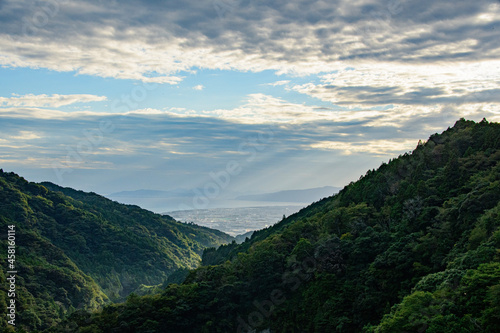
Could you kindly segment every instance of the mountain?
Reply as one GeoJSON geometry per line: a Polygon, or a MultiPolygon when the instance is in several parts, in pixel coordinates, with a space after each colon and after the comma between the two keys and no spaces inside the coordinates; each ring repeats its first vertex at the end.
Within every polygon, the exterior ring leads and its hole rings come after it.
{"type": "Polygon", "coordinates": [[[116,192],[105,196],[110,199],[124,204],[137,205],[148,210],[159,213],[171,210],[176,210],[184,204],[185,205],[192,203],[192,199],[195,194],[191,191],[183,189],[176,189],[168,191],[160,190],[141,189],[137,190],[116,192]]]}
{"type": "MultiPolygon", "coordinates": [[[[6,233],[10,225],[15,231],[15,267],[18,272],[16,281],[18,324],[27,329],[43,329],[51,326],[67,314],[79,309],[94,310],[111,301],[122,300],[136,289],[164,283],[168,277],[178,269],[198,267],[204,248],[217,246],[232,241],[232,237],[219,231],[191,224],[180,223],[168,216],[158,215],[134,206],[122,205],[98,195],[61,187],[51,183],[38,184],[29,182],[13,173],[6,173],[0,170],[0,228],[6,233]]],[[[5,311],[9,300],[6,279],[9,275],[3,269],[0,275],[0,305],[5,311]]],[[[0,256],[2,267],[7,267],[6,249],[0,256]]],[[[2,238],[2,248],[7,249],[7,238],[2,238]]],[[[5,326],[5,315],[0,324],[5,326]]]]}
{"type": "Polygon", "coordinates": [[[254,201],[277,202],[292,202],[309,203],[317,201],[323,198],[331,196],[341,190],[341,188],[328,186],[323,187],[299,190],[288,190],[270,193],[266,193],[253,195],[245,195],[236,197],[237,200],[254,201]]]}
{"type": "Polygon", "coordinates": [[[110,199],[121,198],[167,198],[186,197],[190,197],[193,195],[192,191],[181,189],[174,190],[170,191],[152,190],[140,189],[142,190],[127,191],[123,191],[114,193],[107,195],[110,199]]]}
{"type": "Polygon", "coordinates": [[[240,244],[244,242],[247,238],[251,238],[252,234],[253,236],[254,231],[250,231],[243,234],[239,235],[238,234],[235,238],[236,243],[240,244]]]}
{"type": "Polygon", "coordinates": [[[82,311],[74,314],[51,332],[65,332],[77,326],[83,332],[351,332],[498,332],[500,319],[500,125],[484,121],[477,123],[463,119],[441,134],[433,134],[426,143],[419,143],[415,150],[383,164],[376,170],[370,170],[356,182],[351,183],[335,195],[315,203],[271,227],[255,232],[250,240],[205,250],[202,266],[190,272],[183,283],[170,285],[159,294],[142,297],[129,297],[125,303],[106,307],[105,311],[94,313],[82,311]]]}
{"type": "Polygon", "coordinates": [[[153,190],[143,189],[118,192],[106,195],[107,198],[126,204],[138,205],[149,210],[156,212],[166,212],[183,210],[208,209],[235,208],[276,205],[276,203],[300,203],[302,207],[310,203],[332,195],[340,190],[340,188],[327,186],[323,187],[302,190],[290,190],[271,193],[256,194],[250,195],[240,195],[236,193],[226,192],[221,196],[210,201],[210,205],[200,207],[200,203],[196,201],[198,190],[194,189],[189,190],[183,189],[165,190],[153,190]]]}

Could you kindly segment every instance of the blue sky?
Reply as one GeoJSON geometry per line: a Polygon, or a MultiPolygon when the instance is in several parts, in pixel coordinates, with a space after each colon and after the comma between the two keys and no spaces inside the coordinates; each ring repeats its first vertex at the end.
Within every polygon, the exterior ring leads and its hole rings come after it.
{"type": "Polygon", "coordinates": [[[0,168],[18,173],[32,181],[51,181],[61,185],[103,194],[141,189],[204,191],[217,182],[212,175],[226,172],[228,165],[237,165],[239,171],[213,195],[213,202],[245,193],[255,193],[326,186],[343,186],[381,163],[413,149],[418,141],[452,126],[458,118],[500,120],[500,24],[500,3],[496,1],[423,1],[403,0],[315,1],[295,0],[267,2],[238,0],[182,1],[81,1],[53,0],[49,1],[3,0],[0,6],[0,168]]]}

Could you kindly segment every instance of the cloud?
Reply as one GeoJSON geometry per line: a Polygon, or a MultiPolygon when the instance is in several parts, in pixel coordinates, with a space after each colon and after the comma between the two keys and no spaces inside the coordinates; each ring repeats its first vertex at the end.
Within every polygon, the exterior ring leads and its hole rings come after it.
{"type": "Polygon", "coordinates": [[[220,119],[230,122],[244,124],[272,124],[276,125],[285,124],[303,124],[308,122],[325,121],[343,122],[360,121],[366,119],[375,118],[380,116],[381,112],[374,110],[368,110],[361,112],[342,111],[331,108],[289,102],[283,99],[260,93],[249,94],[243,104],[232,109],[223,109],[207,110],[199,112],[173,109],[159,112],[166,113],[180,117],[202,117],[220,119]]]}
{"type": "Polygon", "coordinates": [[[33,4],[26,0],[4,1],[0,21],[0,55],[0,64],[13,67],[47,68],[59,71],[74,71],[81,74],[175,84],[183,80],[179,73],[192,71],[200,68],[257,71],[272,70],[282,73],[308,74],[335,71],[346,61],[355,64],[376,61],[395,63],[427,63],[437,61],[458,61],[471,62],[496,59],[500,46],[495,28],[500,20],[500,5],[487,0],[469,1],[359,1],[309,1],[301,0],[262,2],[235,1],[229,6],[219,6],[213,1],[202,2],[190,0],[177,3],[173,1],[151,2],[133,0],[116,2],[76,1],[33,4]]]}
{"type": "Polygon", "coordinates": [[[322,75],[320,84],[308,83],[293,86],[289,89],[338,105],[348,106],[352,108],[361,108],[369,106],[381,106],[394,104],[411,105],[468,104],[473,103],[500,103],[500,80],[500,61],[491,60],[475,63],[427,64],[423,65],[379,63],[352,68],[345,68],[333,73],[322,75]]]}
{"type": "MultiPolygon", "coordinates": [[[[286,128],[299,126],[303,128],[309,124],[316,127],[326,123],[330,126],[359,126],[365,130],[365,126],[380,128],[404,128],[408,131],[414,127],[431,131],[442,128],[444,123],[447,127],[459,118],[464,117],[479,119],[486,117],[492,121],[500,121],[500,111],[496,102],[494,93],[483,92],[475,94],[469,94],[458,103],[438,103],[434,105],[427,103],[406,103],[390,105],[382,108],[368,103],[359,104],[359,108],[354,107],[348,108],[329,107],[290,102],[284,99],[261,93],[249,94],[242,104],[230,109],[220,109],[196,111],[183,108],[166,108],[161,110],[153,108],[137,109],[122,112],[92,111],[63,111],[55,109],[28,107],[10,107],[0,108],[0,117],[4,122],[8,119],[23,119],[37,121],[80,122],[84,120],[89,121],[103,117],[118,117],[118,119],[154,119],[158,121],[169,119],[177,124],[187,125],[186,130],[192,130],[191,126],[198,123],[207,124],[213,122],[217,124],[221,122],[241,126],[265,125],[286,128]]],[[[400,92],[395,88],[362,86],[351,89],[356,92],[360,89],[363,93],[384,94],[388,97],[390,93],[400,92]]],[[[433,96],[442,92],[438,89],[422,89],[418,92],[423,96],[433,96]]]]}
{"type": "Polygon", "coordinates": [[[9,97],[10,98],[0,97],[0,107],[13,107],[11,106],[20,107],[58,107],[65,106],[77,103],[82,103],[106,101],[108,99],[104,96],[100,96],[85,94],[64,95],[54,94],[50,96],[45,94],[39,95],[28,94],[28,95],[9,97]]]}
{"type": "MultiPolygon", "coordinates": [[[[41,137],[40,135],[35,132],[29,131],[21,131],[17,134],[19,135],[10,136],[9,139],[14,140],[31,140],[40,139],[41,137]]],[[[3,140],[6,141],[8,140],[3,140]]]]}
{"type": "Polygon", "coordinates": [[[288,80],[279,80],[281,81],[278,81],[271,83],[266,84],[274,87],[279,86],[289,85],[288,84],[292,81],[288,80]]]}
{"type": "MultiPolygon", "coordinates": [[[[11,108],[0,116],[5,127],[9,129],[0,138],[9,141],[16,139],[31,140],[35,138],[44,138],[36,142],[42,147],[51,147],[51,151],[59,149],[65,154],[64,145],[72,145],[76,148],[81,141],[88,141],[89,133],[96,133],[105,143],[86,153],[100,159],[115,156],[127,156],[136,160],[138,156],[162,156],[171,160],[204,157],[209,158],[238,155],[238,142],[245,142],[245,138],[270,130],[275,142],[280,144],[273,153],[307,150],[330,151],[334,150],[343,155],[363,152],[381,155],[383,149],[387,148],[389,154],[407,147],[407,142],[415,142],[430,131],[442,128],[443,121],[448,125],[464,114],[456,109],[434,109],[403,107],[399,109],[350,111],[346,110],[337,110],[288,102],[279,98],[262,94],[250,94],[242,105],[232,109],[220,109],[199,112],[173,109],[162,110],[152,109],[134,110],[122,113],[84,112],[69,112],[20,108],[11,108]],[[108,134],[99,133],[100,121],[109,121],[116,130],[108,134]],[[419,121],[428,126],[406,126],[419,121]],[[401,143],[388,146],[388,141],[401,143]]],[[[472,115],[478,109],[470,109],[472,115]]]]}
{"type": "Polygon", "coordinates": [[[10,107],[7,113],[0,111],[2,130],[0,134],[0,163],[14,171],[28,175],[38,175],[33,180],[49,180],[67,186],[104,193],[128,189],[149,188],[153,189],[184,188],[201,188],[211,180],[210,173],[225,170],[228,161],[236,161],[242,168],[242,172],[232,179],[227,191],[245,191],[251,186],[260,191],[308,186],[343,185],[357,178],[368,169],[377,167],[383,161],[415,148],[419,139],[425,140],[431,133],[443,131],[467,111],[475,121],[493,114],[483,105],[469,104],[467,110],[450,107],[402,106],[397,109],[352,111],[327,109],[317,106],[306,106],[263,94],[251,94],[243,104],[231,109],[200,112],[170,109],[166,110],[144,109],[121,113],[85,112],[68,112],[10,107]],[[101,122],[111,125],[107,131],[102,129],[101,122]]]}
{"type": "Polygon", "coordinates": [[[411,150],[416,147],[415,140],[404,140],[397,139],[393,140],[371,140],[367,142],[330,141],[320,141],[313,144],[309,147],[316,149],[339,151],[343,155],[349,155],[357,153],[363,153],[378,156],[393,156],[406,150],[411,150]]]}
{"type": "Polygon", "coordinates": [[[196,90],[200,91],[204,89],[205,87],[202,85],[197,85],[192,88],[195,90],[196,90]]]}

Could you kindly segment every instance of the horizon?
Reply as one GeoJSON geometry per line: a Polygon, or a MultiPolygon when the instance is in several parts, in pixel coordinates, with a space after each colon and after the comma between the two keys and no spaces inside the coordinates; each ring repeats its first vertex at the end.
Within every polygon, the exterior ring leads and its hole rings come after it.
{"type": "MultiPolygon", "coordinates": [[[[241,208],[245,209],[264,208],[284,208],[297,207],[305,208],[318,201],[331,196],[334,196],[350,183],[355,182],[360,179],[370,171],[375,171],[383,165],[387,164],[403,155],[401,154],[382,162],[380,165],[372,169],[368,169],[355,180],[341,187],[328,185],[312,188],[290,189],[264,193],[259,191],[248,195],[242,195],[235,197],[238,193],[227,191],[223,195],[219,195],[221,190],[226,188],[216,179],[212,178],[211,184],[218,187],[218,192],[213,196],[206,192],[202,192],[200,188],[185,189],[187,188],[177,188],[170,191],[143,189],[104,194],[84,190],[61,185],[48,181],[43,181],[37,182],[43,185],[44,182],[58,186],[88,193],[91,192],[113,201],[127,205],[135,205],[141,208],[159,214],[163,215],[201,211],[233,210],[241,208]],[[265,195],[278,195],[289,192],[292,193],[304,200],[291,201],[264,199],[255,199],[254,201],[242,197],[265,195]],[[133,196],[137,192],[153,192],[147,196],[133,196]],[[325,196],[325,189],[333,191],[325,196]],[[171,201],[165,201],[168,197],[171,201]],[[204,200],[198,201],[200,197],[204,200]],[[175,193],[180,194],[175,197],[175,193]],[[303,192],[311,192],[306,194],[303,192]]],[[[25,179],[30,182],[34,182],[33,180],[27,179],[15,171],[9,170],[4,170],[0,165],[0,170],[4,172],[12,172],[25,179]]],[[[485,118],[481,119],[490,123],[500,123],[500,122],[491,122],[485,118]]],[[[232,176],[228,174],[228,185],[232,176]]],[[[457,122],[463,119],[470,122],[470,119],[461,118],[457,122]]],[[[413,150],[404,153],[408,153],[412,154],[413,150]]],[[[432,134],[425,142],[429,141],[432,134]]],[[[454,126],[449,126],[448,129],[452,128],[454,126]]],[[[434,134],[443,134],[446,130],[441,133],[434,134]]]]}
{"type": "Polygon", "coordinates": [[[106,196],[115,192],[145,190],[170,191],[182,188],[207,199],[209,208],[238,195],[333,186],[342,187],[383,163],[413,149],[432,134],[442,132],[460,118],[500,122],[500,69],[498,29],[500,21],[500,3],[485,0],[452,2],[372,1],[303,2],[298,0],[268,3],[233,0],[215,0],[206,2],[142,1],[104,2],[91,0],[36,2],[0,1],[0,92],[0,167],[35,182],[45,181],[106,196]]]}

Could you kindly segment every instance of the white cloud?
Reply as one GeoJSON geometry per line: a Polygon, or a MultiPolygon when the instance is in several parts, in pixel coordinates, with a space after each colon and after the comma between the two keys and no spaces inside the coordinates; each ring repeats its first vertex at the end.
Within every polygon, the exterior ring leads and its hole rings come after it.
{"type": "Polygon", "coordinates": [[[10,107],[6,108],[0,108],[0,118],[23,119],[65,119],[79,117],[89,114],[94,114],[90,112],[80,112],[82,111],[68,113],[63,111],[47,109],[28,107],[24,108],[16,107],[10,107]]]}
{"type": "Polygon", "coordinates": [[[38,133],[31,131],[20,131],[17,135],[13,135],[9,136],[9,139],[14,140],[31,140],[40,139],[41,137],[38,133]]]}
{"type": "Polygon", "coordinates": [[[404,151],[408,151],[412,150],[416,147],[416,143],[415,139],[406,139],[404,140],[398,139],[392,140],[372,140],[352,142],[340,141],[320,141],[310,145],[311,148],[316,149],[338,151],[343,155],[349,155],[358,153],[369,154],[379,156],[393,156],[404,151]]]}
{"type": "Polygon", "coordinates": [[[54,94],[49,96],[45,94],[39,95],[28,94],[28,95],[9,97],[0,97],[0,106],[3,107],[57,107],[65,106],[77,103],[82,103],[106,101],[108,99],[104,96],[100,96],[85,94],[64,95],[54,94]]]}
{"type": "Polygon", "coordinates": [[[285,86],[289,84],[290,82],[290,80],[279,80],[281,81],[277,81],[272,83],[268,83],[267,85],[274,86],[274,87],[279,86],[285,86]]]}
{"type": "Polygon", "coordinates": [[[195,90],[196,90],[200,91],[204,89],[205,87],[202,85],[197,85],[192,88],[195,90]]]}
{"type": "Polygon", "coordinates": [[[291,90],[306,94],[324,101],[353,108],[364,108],[371,106],[396,104],[407,105],[428,105],[486,103],[500,103],[498,93],[500,86],[500,60],[490,60],[476,63],[456,62],[433,64],[401,64],[383,63],[365,64],[352,68],[345,68],[333,73],[322,75],[320,84],[308,83],[292,86],[291,90]]]}
{"type": "Polygon", "coordinates": [[[324,110],[324,108],[302,104],[293,103],[268,95],[258,93],[249,95],[245,103],[240,106],[233,109],[218,109],[211,111],[204,111],[195,113],[177,112],[173,110],[171,112],[179,116],[198,116],[218,118],[233,122],[247,124],[299,124],[308,122],[323,121],[345,121],[373,116],[375,112],[370,111],[355,113],[357,114],[331,110],[324,110]]]}
{"type": "Polygon", "coordinates": [[[246,101],[241,105],[231,109],[221,109],[198,111],[181,108],[170,108],[162,110],[150,108],[132,110],[121,113],[116,113],[97,111],[73,111],[69,112],[49,109],[18,107],[0,108],[0,118],[21,119],[33,119],[48,120],[52,119],[65,120],[91,119],[97,117],[116,116],[125,119],[129,116],[137,116],[147,119],[153,119],[159,117],[192,118],[217,119],[237,124],[288,125],[296,125],[320,123],[340,124],[361,123],[376,127],[387,127],[400,128],[407,127],[407,123],[415,123],[425,119],[427,123],[418,125],[429,132],[443,127],[443,123],[448,126],[461,117],[468,117],[474,119],[485,117],[492,121],[500,121],[500,111],[498,103],[483,103],[476,99],[462,104],[443,104],[429,105],[397,104],[383,109],[365,106],[364,108],[339,110],[339,109],[290,102],[273,96],[258,93],[248,95],[246,101]]]}

